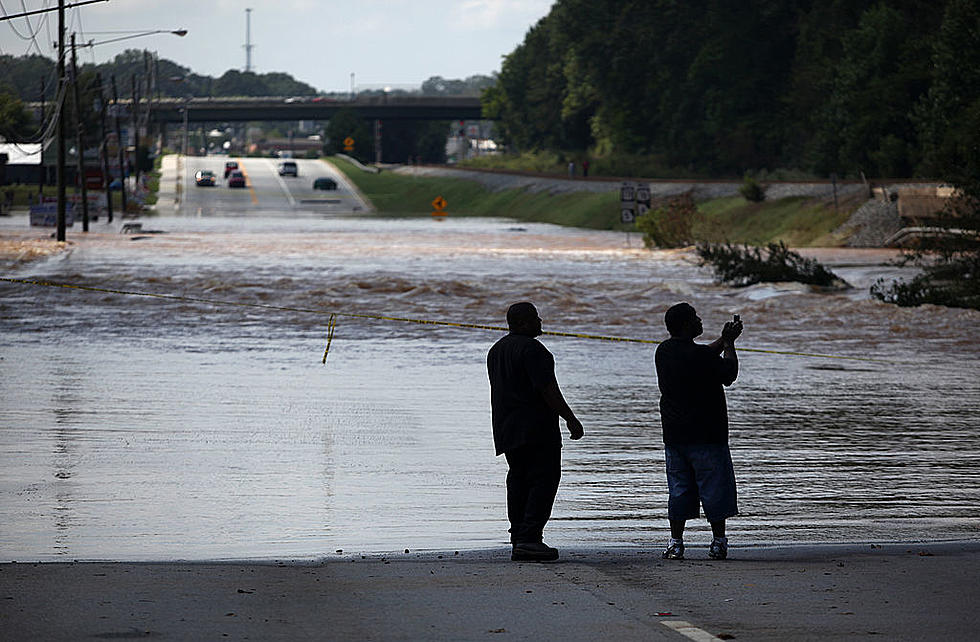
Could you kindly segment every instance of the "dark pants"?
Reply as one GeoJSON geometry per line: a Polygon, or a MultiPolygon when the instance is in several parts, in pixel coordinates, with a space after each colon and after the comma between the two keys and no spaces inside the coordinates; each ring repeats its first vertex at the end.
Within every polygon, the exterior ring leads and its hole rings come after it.
{"type": "Polygon", "coordinates": [[[527,445],[505,453],[509,468],[506,481],[508,513],[512,543],[524,543],[541,542],[543,529],[550,516],[558,488],[561,474],[561,447],[557,446],[527,445]]]}

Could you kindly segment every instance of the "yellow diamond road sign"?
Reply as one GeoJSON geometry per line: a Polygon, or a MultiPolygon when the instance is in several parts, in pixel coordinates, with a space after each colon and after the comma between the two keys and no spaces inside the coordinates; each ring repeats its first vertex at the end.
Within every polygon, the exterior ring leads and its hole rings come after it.
{"type": "Polygon", "coordinates": [[[447,205],[447,201],[441,196],[437,196],[432,202],[432,207],[439,211],[444,210],[447,205]]]}

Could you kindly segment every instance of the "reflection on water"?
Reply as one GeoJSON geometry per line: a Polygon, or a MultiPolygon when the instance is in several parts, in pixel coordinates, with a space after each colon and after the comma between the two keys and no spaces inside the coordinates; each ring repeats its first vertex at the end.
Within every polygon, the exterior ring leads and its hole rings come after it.
{"type": "MultiPolygon", "coordinates": [[[[493,547],[506,543],[502,459],[493,458],[484,358],[496,333],[340,317],[326,366],[321,365],[327,315],[2,284],[0,288],[0,559],[108,558],[123,559],[300,558],[347,552],[493,547]]],[[[720,286],[683,251],[650,252],[626,245],[623,235],[494,220],[296,220],[185,218],[152,221],[164,234],[138,240],[117,234],[92,234],[67,255],[28,265],[11,276],[286,307],[502,325],[506,304],[525,298],[537,303],[548,329],[662,339],[662,312],[683,298],[697,305],[710,335],[735,312],[745,320],[745,347],[872,357],[892,364],[742,352],[742,374],[728,394],[742,514],[730,523],[733,542],[746,543],[975,538],[980,530],[980,395],[976,312],[936,308],[900,309],[868,300],[867,285],[905,270],[887,265],[889,251],[813,251],[857,288],[841,295],[816,294],[798,286],[764,285],[738,290],[720,286]]],[[[586,426],[586,439],[565,445],[565,474],[548,537],[556,545],[660,546],[665,535],[666,502],[652,346],[547,337],[563,389],[586,426]]]]}

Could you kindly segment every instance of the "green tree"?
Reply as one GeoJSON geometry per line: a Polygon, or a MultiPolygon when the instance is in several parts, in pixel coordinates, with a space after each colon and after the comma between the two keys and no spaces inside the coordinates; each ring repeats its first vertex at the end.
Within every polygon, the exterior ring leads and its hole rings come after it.
{"type": "Polygon", "coordinates": [[[387,120],[383,122],[382,139],[382,158],[387,162],[413,162],[416,157],[427,163],[443,163],[446,159],[445,149],[450,123],[446,121],[387,120]]]}
{"type": "Polygon", "coordinates": [[[271,72],[257,76],[262,82],[264,87],[270,92],[268,95],[277,96],[312,96],[317,94],[316,89],[305,83],[298,81],[289,74],[278,72],[271,72]]]}
{"type": "Polygon", "coordinates": [[[786,145],[791,157],[797,158],[799,165],[813,169],[823,175],[841,171],[838,152],[842,142],[838,126],[839,118],[826,106],[835,89],[838,64],[843,54],[843,35],[853,29],[863,12],[879,0],[814,0],[809,8],[801,14],[786,100],[792,125],[787,132],[786,145]]]}
{"type": "Polygon", "coordinates": [[[273,93],[263,79],[253,72],[241,72],[233,69],[227,71],[214,82],[214,90],[217,96],[269,96],[273,93]]]}
{"type": "Polygon", "coordinates": [[[462,80],[446,79],[440,76],[432,76],[421,84],[421,94],[428,96],[480,96],[484,90],[494,85],[496,81],[494,77],[482,75],[474,75],[462,80]]]}
{"type": "Polygon", "coordinates": [[[568,110],[563,109],[566,93],[565,69],[571,53],[555,35],[554,20],[549,16],[539,21],[528,33],[523,43],[505,58],[496,85],[485,90],[483,95],[484,112],[488,118],[500,118],[499,131],[502,140],[514,149],[523,150],[545,149],[568,150],[580,150],[588,147],[590,130],[587,114],[580,109],[568,110]]]}
{"type": "Polygon", "coordinates": [[[905,258],[922,268],[921,274],[906,282],[879,282],[872,289],[872,294],[881,300],[908,306],[926,303],[980,309],[980,8],[971,0],[951,0],[944,13],[941,26],[933,43],[931,85],[918,106],[916,118],[924,145],[924,159],[922,169],[932,175],[946,179],[959,190],[958,197],[951,200],[939,219],[939,226],[948,229],[949,234],[925,238],[918,248],[907,253],[905,258]]]}
{"type": "Polygon", "coordinates": [[[834,92],[828,104],[835,117],[828,123],[839,132],[840,143],[838,163],[843,170],[852,174],[862,170],[873,176],[910,176],[916,161],[916,135],[911,115],[915,104],[928,87],[929,65],[928,41],[922,35],[928,25],[929,17],[916,11],[901,11],[894,7],[879,3],[863,13],[856,28],[847,33],[843,40],[843,56],[838,66],[838,77],[834,92]]]}
{"type": "Polygon", "coordinates": [[[56,90],[55,61],[40,55],[33,55],[18,57],[7,55],[0,55],[0,85],[3,90],[14,94],[22,101],[36,101],[40,99],[42,83],[44,87],[44,93],[48,100],[52,99],[56,90]]]}
{"type": "Polygon", "coordinates": [[[0,92],[0,137],[13,141],[23,141],[26,136],[30,134],[32,118],[16,95],[5,92],[0,92]]]}
{"type": "Polygon", "coordinates": [[[324,151],[329,154],[346,153],[363,162],[369,162],[374,160],[374,137],[372,127],[353,109],[346,108],[338,111],[329,122],[325,130],[327,140],[324,147],[324,151]],[[354,150],[349,152],[344,151],[344,140],[348,138],[354,139],[354,150]]]}
{"type": "Polygon", "coordinates": [[[927,176],[947,179],[980,195],[974,184],[980,174],[975,152],[980,146],[980,129],[976,128],[975,115],[980,109],[980,12],[980,8],[972,0],[952,0],[947,8],[933,45],[930,88],[920,99],[914,116],[922,144],[922,162],[919,172],[927,176]]]}

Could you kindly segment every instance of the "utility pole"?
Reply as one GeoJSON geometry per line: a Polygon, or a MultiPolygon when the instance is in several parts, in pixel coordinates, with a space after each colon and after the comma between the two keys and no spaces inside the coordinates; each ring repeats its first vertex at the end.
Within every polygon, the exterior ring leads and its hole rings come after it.
{"type": "Polygon", "coordinates": [[[144,77],[145,81],[142,94],[145,98],[146,105],[142,118],[146,141],[148,142],[144,143],[148,149],[148,152],[152,153],[152,140],[153,136],[150,121],[150,116],[153,104],[152,71],[150,64],[150,55],[148,51],[144,49],[144,77]]]}
{"type": "Polygon", "coordinates": [[[102,163],[102,170],[103,178],[102,185],[106,195],[107,205],[107,223],[113,222],[113,203],[109,186],[110,180],[109,163],[107,143],[106,112],[107,102],[104,95],[103,80],[99,72],[96,77],[99,88],[100,114],[101,134],[100,155],[102,163]]]}
{"type": "Polygon", "coordinates": [[[251,8],[246,8],[246,43],[244,47],[246,51],[246,62],[245,73],[252,72],[252,64],[251,53],[254,46],[251,44],[250,33],[250,14],[252,10],[251,8]]]}
{"type": "Polygon", "coordinates": [[[72,57],[71,61],[73,97],[76,131],[76,154],[77,180],[81,186],[81,197],[83,228],[83,232],[89,232],[89,217],[86,178],[84,168],[84,145],[83,128],[81,116],[81,107],[79,98],[76,51],[76,33],[71,34],[71,45],[72,57]]]}
{"type": "Polygon", "coordinates": [[[56,171],[57,181],[57,227],[56,240],[62,242],[66,240],[66,198],[65,179],[66,167],[65,148],[64,89],[65,74],[64,11],[64,0],[59,0],[58,7],[58,56],[57,67],[58,85],[56,113],[57,121],[57,167],[56,171]]]}
{"type": "Polygon", "coordinates": [[[127,202],[125,173],[126,169],[125,164],[125,147],[121,135],[121,128],[119,112],[119,104],[117,88],[115,77],[113,74],[111,78],[112,85],[115,116],[115,127],[117,139],[118,159],[120,170],[120,175],[122,211],[121,216],[124,217],[127,211],[127,202]]]}
{"type": "Polygon", "coordinates": [[[181,149],[181,153],[186,163],[186,158],[188,150],[188,144],[189,138],[188,129],[189,113],[188,115],[189,107],[189,97],[186,97],[183,112],[183,129],[181,149]]]}
{"type": "MultiPolygon", "coordinates": [[[[43,188],[46,182],[46,167],[44,163],[44,142],[42,138],[41,162],[38,180],[38,202],[40,205],[43,195],[43,188]]],[[[45,123],[45,82],[43,76],[40,81],[40,116],[39,123],[45,123]]]]}
{"type": "Polygon", "coordinates": [[[139,185],[140,172],[139,145],[139,107],[140,99],[138,85],[135,74],[131,76],[132,91],[133,127],[134,153],[134,177],[136,186],[139,185]]]}

